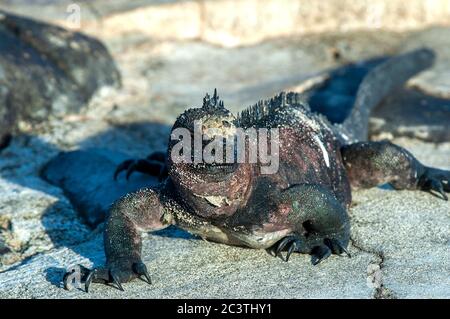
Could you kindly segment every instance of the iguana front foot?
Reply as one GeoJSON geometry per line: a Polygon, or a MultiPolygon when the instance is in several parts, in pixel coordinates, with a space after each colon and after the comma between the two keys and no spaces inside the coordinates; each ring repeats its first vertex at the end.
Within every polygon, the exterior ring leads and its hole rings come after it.
{"type": "Polygon", "coordinates": [[[303,243],[299,236],[293,235],[291,235],[284,238],[277,243],[275,245],[275,257],[279,257],[283,260],[283,257],[281,253],[286,247],[287,251],[287,254],[284,260],[288,263],[290,256],[294,251],[298,251],[302,245],[303,243]]]}
{"type": "Polygon", "coordinates": [[[339,255],[345,254],[348,258],[352,257],[340,240],[334,238],[330,239],[331,238],[325,238],[322,244],[317,245],[312,248],[310,253],[312,257],[310,262],[314,265],[316,265],[327,258],[332,254],[339,255]]]}
{"type": "MultiPolygon", "coordinates": [[[[130,281],[133,279],[143,276],[146,280],[147,283],[152,284],[151,279],[145,264],[141,261],[135,262],[124,260],[105,267],[89,269],[79,264],[80,273],[80,280],[85,286],[85,291],[89,292],[90,283],[97,283],[108,284],[113,283],[119,290],[124,291],[121,283],[130,281]]],[[[73,274],[73,271],[66,273],[63,279],[64,287],[68,290],[71,280],[70,275],[73,274]]]]}
{"type": "MultiPolygon", "coordinates": [[[[332,253],[338,255],[346,254],[348,257],[352,257],[343,244],[337,239],[324,238],[323,244],[316,245],[312,248],[309,253],[313,256],[311,261],[313,265],[317,264],[321,261],[329,257],[332,253]]],[[[275,256],[283,259],[281,252],[287,249],[287,254],[284,260],[287,262],[293,252],[297,252],[304,253],[308,251],[307,246],[305,246],[305,241],[300,236],[296,235],[291,235],[284,238],[278,242],[275,246],[275,256]]]]}
{"type": "Polygon", "coordinates": [[[329,257],[332,253],[331,249],[327,246],[323,244],[324,245],[319,245],[314,247],[311,251],[311,262],[313,265],[317,265],[318,264],[322,261],[329,257]]]}
{"type": "Polygon", "coordinates": [[[324,244],[331,249],[332,253],[337,255],[341,255],[344,254],[348,257],[351,258],[351,255],[342,243],[342,242],[337,239],[324,238],[324,244]]]}
{"type": "Polygon", "coordinates": [[[163,179],[167,176],[167,170],[165,160],[165,154],[161,152],[154,152],[144,159],[130,159],[125,161],[118,165],[114,173],[114,180],[117,180],[118,175],[123,171],[126,171],[126,179],[128,180],[132,173],[136,171],[156,177],[161,181],[163,179]]]}
{"type": "Polygon", "coordinates": [[[139,277],[144,276],[148,284],[152,284],[147,268],[143,262],[139,261],[135,262],[127,260],[123,260],[110,265],[105,268],[95,268],[90,271],[86,279],[85,284],[85,289],[87,293],[89,291],[89,287],[92,282],[103,283],[114,283],[120,291],[124,291],[124,290],[121,284],[123,282],[127,282],[139,277]]]}
{"type": "MultiPolygon", "coordinates": [[[[159,230],[171,225],[171,216],[160,199],[165,196],[161,193],[161,188],[144,188],[132,193],[128,194],[113,204],[105,226],[104,239],[106,262],[105,266],[100,268],[88,269],[80,265],[80,281],[85,284],[86,293],[92,283],[99,283],[108,284],[113,283],[118,289],[123,290],[122,283],[128,282],[136,278],[143,277],[151,285],[151,280],[147,268],[141,259],[142,243],[141,232],[159,230]]],[[[63,280],[65,288],[69,288],[70,281],[73,277],[71,272],[65,275],[63,280]]]]}

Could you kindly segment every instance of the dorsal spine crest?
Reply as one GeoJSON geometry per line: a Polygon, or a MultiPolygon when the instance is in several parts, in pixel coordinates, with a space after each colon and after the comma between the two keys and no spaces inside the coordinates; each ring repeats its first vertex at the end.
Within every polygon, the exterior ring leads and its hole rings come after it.
{"type": "Polygon", "coordinates": [[[208,93],[207,92],[203,100],[203,103],[202,108],[207,110],[220,109],[224,109],[224,104],[222,100],[220,100],[220,98],[217,92],[217,90],[215,87],[214,92],[212,99],[208,93]]]}

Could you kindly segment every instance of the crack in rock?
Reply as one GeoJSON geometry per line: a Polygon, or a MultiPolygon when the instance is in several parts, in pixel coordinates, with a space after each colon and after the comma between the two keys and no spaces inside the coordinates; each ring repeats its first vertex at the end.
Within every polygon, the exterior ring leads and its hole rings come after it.
{"type": "Polygon", "coordinates": [[[379,250],[365,248],[358,244],[355,239],[351,237],[350,241],[353,247],[360,251],[373,255],[377,258],[376,262],[369,263],[367,267],[367,283],[368,287],[374,289],[373,296],[374,299],[395,299],[396,297],[395,293],[383,283],[383,273],[384,263],[386,258],[383,251],[379,250]]]}

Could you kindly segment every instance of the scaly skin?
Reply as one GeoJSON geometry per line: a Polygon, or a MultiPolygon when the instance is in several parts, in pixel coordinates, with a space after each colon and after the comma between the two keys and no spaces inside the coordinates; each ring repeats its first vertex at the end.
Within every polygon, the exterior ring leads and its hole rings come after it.
{"type": "MultiPolygon", "coordinates": [[[[139,276],[145,276],[150,283],[150,277],[144,264],[141,260],[141,232],[155,230],[174,225],[212,241],[258,249],[274,248],[276,256],[281,256],[281,251],[287,250],[286,261],[293,252],[310,254],[315,265],[332,254],[346,254],[350,236],[350,226],[347,210],[351,202],[351,188],[369,187],[388,182],[398,189],[412,189],[435,190],[446,199],[445,192],[450,191],[450,172],[426,167],[419,162],[407,151],[388,142],[359,142],[346,145],[344,135],[350,134],[347,126],[334,126],[321,116],[312,113],[297,93],[282,93],[270,100],[260,102],[235,118],[224,106],[215,92],[213,97],[206,96],[202,107],[188,110],[179,116],[172,129],[186,128],[193,132],[195,120],[201,120],[206,128],[219,127],[224,137],[237,127],[279,128],[279,166],[276,174],[262,174],[260,163],[234,163],[227,165],[175,163],[170,156],[153,155],[144,160],[128,161],[119,166],[115,176],[123,170],[127,170],[127,177],[135,170],[159,176],[164,180],[156,189],[144,189],[120,199],[112,208],[106,224],[105,237],[106,267],[92,270],[82,268],[87,290],[91,282],[113,282],[122,290],[121,284],[139,276]]],[[[416,58],[424,59],[423,53],[406,55],[407,59],[416,58]]],[[[171,152],[178,141],[170,140],[167,155],[171,152]]],[[[362,133],[359,125],[356,133],[362,133]]]]}

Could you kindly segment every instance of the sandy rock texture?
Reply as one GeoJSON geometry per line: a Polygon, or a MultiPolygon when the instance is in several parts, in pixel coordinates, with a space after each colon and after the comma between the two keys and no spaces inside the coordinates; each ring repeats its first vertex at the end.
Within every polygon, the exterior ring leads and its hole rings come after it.
{"type": "MultiPolygon", "coordinates": [[[[205,93],[217,88],[227,107],[236,112],[262,98],[269,97],[284,89],[307,91],[323,88],[351,63],[365,67],[370,59],[387,56],[426,45],[434,49],[438,56],[436,66],[411,80],[406,87],[389,97],[377,109],[371,121],[371,139],[388,138],[411,151],[425,164],[450,169],[449,125],[450,121],[450,75],[448,71],[450,29],[444,26],[424,27],[448,13],[440,1],[428,9],[440,12],[423,16],[415,0],[402,11],[406,16],[401,32],[392,32],[388,13],[378,29],[347,28],[347,33],[324,28],[321,33],[285,31],[272,34],[253,35],[255,26],[237,24],[231,31],[225,22],[215,37],[205,35],[215,29],[208,27],[201,38],[195,30],[187,36],[177,32],[181,27],[170,19],[163,20],[173,36],[158,36],[133,25],[145,22],[149,10],[160,12],[180,12],[201,2],[181,1],[137,1],[141,7],[126,8],[123,1],[121,6],[97,6],[98,13],[85,21],[82,29],[105,42],[122,75],[122,89],[102,89],[85,105],[79,114],[50,119],[32,130],[24,128],[0,154],[0,298],[134,298],[193,297],[253,298],[257,297],[294,298],[450,298],[449,280],[450,262],[450,203],[423,192],[395,191],[386,186],[354,193],[354,203],[350,211],[352,226],[351,259],[334,256],[318,266],[312,267],[308,256],[294,255],[288,264],[265,252],[209,243],[174,228],[144,235],[144,259],[155,283],[151,286],[139,280],[124,285],[125,293],[108,286],[93,285],[88,295],[80,289],[62,290],[62,276],[67,268],[78,263],[88,266],[103,265],[104,259],[101,217],[115,198],[133,188],[156,183],[155,179],[135,174],[127,184],[122,175],[117,182],[111,181],[115,164],[125,158],[143,157],[154,151],[165,150],[171,126],[177,115],[188,107],[199,106],[205,93]],[[72,190],[58,178],[58,170],[45,170],[49,162],[72,151],[79,152],[80,164],[59,169],[73,170],[72,190]],[[114,28],[126,24],[130,16],[136,18],[128,31],[114,28]],[[87,189],[74,185],[83,181],[87,189]],[[99,180],[110,192],[99,187],[99,180]]],[[[50,3],[42,7],[43,19],[61,22],[66,14],[65,8],[50,3]]],[[[232,1],[204,1],[204,6],[214,8],[217,21],[232,1]]],[[[26,12],[17,2],[7,8],[22,13],[26,12]]],[[[390,1],[386,12],[400,5],[400,1],[390,1]]],[[[266,5],[261,12],[269,11],[271,1],[260,1],[266,5]]],[[[334,1],[324,1],[325,8],[334,1]]],[[[337,92],[338,82],[330,92],[337,92]]]]}

